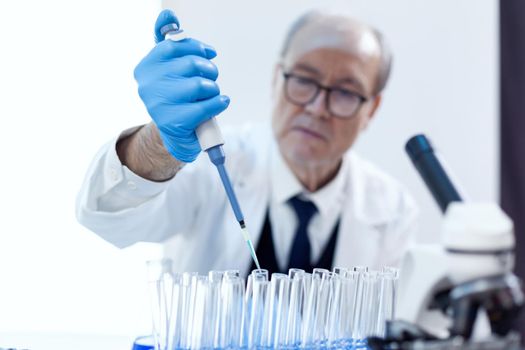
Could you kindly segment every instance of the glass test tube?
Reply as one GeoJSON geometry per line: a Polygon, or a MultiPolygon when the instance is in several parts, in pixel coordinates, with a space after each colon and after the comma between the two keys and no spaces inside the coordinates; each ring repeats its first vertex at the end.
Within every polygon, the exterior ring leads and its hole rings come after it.
{"type": "Polygon", "coordinates": [[[386,332],[386,322],[394,319],[394,314],[395,292],[396,274],[390,271],[381,273],[379,299],[378,314],[378,318],[376,328],[373,335],[380,337],[384,337],[386,332]]]}
{"type": "Polygon", "coordinates": [[[261,338],[261,345],[264,347],[273,347],[283,343],[286,324],[286,320],[288,308],[288,291],[289,279],[287,275],[279,273],[273,273],[271,276],[270,286],[265,307],[262,333],[261,338]]]}
{"type": "Polygon", "coordinates": [[[369,271],[364,277],[362,310],[363,310],[360,327],[362,327],[361,333],[363,338],[374,335],[374,331],[377,325],[377,321],[379,296],[379,271],[369,271]]]}
{"type": "Polygon", "coordinates": [[[208,341],[207,345],[211,347],[212,345],[217,343],[219,335],[220,321],[220,309],[222,306],[222,302],[220,292],[222,282],[225,272],[213,270],[208,273],[208,291],[206,299],[206,311],[208,326],[208,341]]]}
{"type": "Polygon", "coordinates": [[[325,305],[319,304],[325,301],[327,285],[330,273],[330,271],[323,269],[314,269],[312,274],[311,283],[305,305],[304,316],[303,320],[301,342],[302,346],[310,346],[314,345],[314,340],[318,340],[324,333],[324,327],[321,331],[320,327],[321,319],[324,319],[325,314],[325,305]]]}
{"type": "Polygon", "coordinates": [[[152,260],[147,262],[147,266],[148,284],[150,303],[152,315],[153,335],[156,350],[166,350],[168,345],[168,340],[169,316],[171,305],[172,289],[173,281],[171,273],[172,269],[172,261],[169,259],[163,259],[159,260],[152,260]]]}
{"type": "Polygon", "coordinates": [[[197,280],[198,274],[197,272],[184,272],[182,275],[181,300],[181,336],[179,344],[182,349],[189,349],[191,345],[191,333],[194,311],[197,280]]]}
{"type": "Polygon", "coordinates": [[[247,299],[251,299],[250,309],[250,314],[247,337],[248,343],[248,348],[251,348],[261,346],[263,321],[265,306],[269,284],[268,279],[268,270],[254,270],[251,275],[252,279],[252,288],[251,295],[247,295],[247,299]]]}
{"type": "Polygon", "coordinates": [[[223,349],[228,348],[239,348],[240,346],[241,329],[244,303],[244,283],[243,279],[237,276],[226,273],[223,280],[220,291],[221,297],[220,320],[219,333],[213,345],[214,348],[219,348],[223,349]]]}
{"type": "Polygon", "coordinates": [[[306,292],[305,289],[305,275],[304,270],[296,269],[290,269],[289,272],[290,284],[288,317],[287,319],[286,332],[284,340],[284,345],[287,347],[295,347],[299,345],[301,340],[301,334],[303,314],[303,306],[306,292]]]}
{"type": "Polygon", "coordinates": [[[207,312],[207,301],[209,286],[209,282],[207,276],[197,276],[193,311],[193,318],[190,331],[191,336],[190,339],[190,348],[192,349],[198,350],[210,347],[211,343],[209,340],[209,315],[207,312]]]}
{"type": "Polygon", "coordinates": [[[353,342],[360,342],[364,338],[364,334],[362,332],[362,320],[364,316],[363,305],[364,284],[364,280],[365,276],[368,272],[368,268],[361,266],[357,266],[352,269],[356,274],[356,285],[354,299],[353,303],[354,307],[353,321],[353,325],[352,338],[353,342]]]}
{"type": "Polygon", "coordinates": [[[182,275],[178,273],[173,273],[173,277],[172,298],[168,321],[168,333],[167,338],[168,350],[174,349],[174,348],[179,346],[181,334],[180,335],[181,319],[181,301],[182,279],[182,275]]]}

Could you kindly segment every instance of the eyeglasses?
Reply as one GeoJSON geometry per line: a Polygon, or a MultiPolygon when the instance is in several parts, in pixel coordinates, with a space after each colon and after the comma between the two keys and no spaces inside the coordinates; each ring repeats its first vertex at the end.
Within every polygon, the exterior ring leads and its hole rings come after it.
{"type": "Polygon", "coordinates": [[[328,111],[334,116],[347,119],[353,117],[358,111],[362,104],[369,99],[357,93],[347,89],[335,87],[324,86],[310,78],[304,77],[290,73],[283,72],[283,76],[285,80],[285,95],[288,100],[293,103],[300,106],[305,106],[314,101],[322,89],[326,91],[326,103],[328,111]]]}

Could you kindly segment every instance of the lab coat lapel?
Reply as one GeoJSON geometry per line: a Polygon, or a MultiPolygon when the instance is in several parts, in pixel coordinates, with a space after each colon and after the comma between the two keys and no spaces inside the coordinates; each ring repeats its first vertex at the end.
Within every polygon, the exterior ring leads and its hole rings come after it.
{"type": "Polygon", "coordinates": [[[334,258],[333,266],[350,268],[354,266],[365,266],[374,267],[377,260],[378,248],[380,240],[379,232],[369,223],[365,222],[354,215],[351,208],[345,208],[341,220],[340,226],[334,258]]]}
{"type": "Polygon", "coordinates": [[[387,219],[384,211],[370,205],[383,198],[371,198],[383,195],[379,193],[367,191],[367,176],[366,171],[363,171],[364,163],[354,154],[350,152],[346,154],[348,166],[347,170],[349,173],[344,189],[345,193],[345,200],[342,210],[340,228],[335,253],[333,266],[337,266],[350,268],[354,266],[367,266],[371,268],[380,268],[377,265],[380,260],[378,254],[381,254],[382,230],[379,228],[383,227],[387,219]],[[366,215],[363,213],[373,213],[373,215],[366,215]]]}

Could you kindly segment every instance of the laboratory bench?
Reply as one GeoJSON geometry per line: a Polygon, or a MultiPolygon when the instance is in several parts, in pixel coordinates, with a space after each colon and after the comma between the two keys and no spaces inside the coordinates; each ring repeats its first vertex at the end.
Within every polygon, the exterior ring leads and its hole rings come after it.
{"type": "Polygon", "coordinates": [[[14,349],[19,350],[25,349],[30,350],[125,350],[131,350],[136,337],[132,336],[91,334],[80,334],[52,332],[4,332],[0,331],[0,350],[14,349]]]}

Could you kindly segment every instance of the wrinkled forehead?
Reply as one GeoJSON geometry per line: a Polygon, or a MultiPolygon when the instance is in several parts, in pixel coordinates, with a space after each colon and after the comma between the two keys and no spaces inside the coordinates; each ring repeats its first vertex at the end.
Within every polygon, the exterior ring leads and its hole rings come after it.
{"type": "Polygon", "coordinates": [[[380,47],[377,38],[370,27],[347,17],[331,16],[322,16],[312,20],[297,31],[291,41],[287,53],[283,59],[285,61],[292,64],[300,57],[307,53],[317,49],[326,48],[341,50],[353,55],[363,61],[366,61],[372,58],[378,58],[380,54],[380,47]]]}

